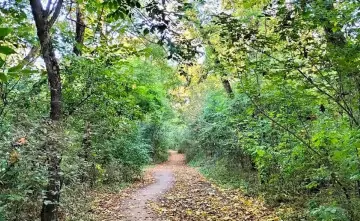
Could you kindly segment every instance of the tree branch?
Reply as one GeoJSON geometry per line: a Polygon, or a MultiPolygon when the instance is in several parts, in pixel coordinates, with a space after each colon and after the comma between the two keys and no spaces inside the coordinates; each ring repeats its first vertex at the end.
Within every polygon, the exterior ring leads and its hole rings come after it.
{"type": "Polygon", "coordinates": [[[41,0],[30,0],[30,3],[32,10],[35,22],[38,23],[38,22],[43,20],[44,16],[44,9],[43,11],[41,0]]]}
{"type": "Polygon", "coordinates": [[[49,21],[48,26],[49,24],[49,30],[52,27],[58,17],[60,13],[63,2],[63,0],[58,0],[57,4],[55,5],[57,6],[54,6],[55,9],[53,14],[50,20],[49,21]]]}
{"type": "MultiPolygon", "coordinates": [[[[345,104],[344,105],[333,96],[321,88],[308,76],[299,68],[295,67],[292,67],[298,72],[312,85],[321,93],[325,95],[335,102],[341,109],[345,111],[352,121],[358,126],[359,126],[359,122],[358,121],[353,114],[347,107],[349,105],[345,104]]],[[[259,50],[253,47],[248,44],[245,44],[249,47],[268,56],[269,57],[281,63],[283,63],[284,62],[277,58],[276,58],[268,53],[261,50],[259,50]]],[[[344,103],[346,103],[345,100],[344,103]]]]}
{"type": "Polygon", "coordinates": [[[50,9],[52,2],[52,0],[48,0],[45,12],[47,16],[50,14],[50,9]]]}
{"type": "Polygon", "coordinates": [[[283,129],[293,136],[307,147],[313,152],[319,156],[321,156],[321,154],[312,147],[309,143],[294,132],[271,117],[260,107],[248,93],[244,90],[244,92],[250,100],[251,102],[261,113],[263,115],[279,127],[283,129]]]}
{"type": "MultiPolygon", "coordinates": [[[[53,13],[56,7],[55,6],[53,7],[52,8],[49,13],[48,15],[49,15],[53,13]]],[[[58,1],[59,0],[56,0],[54,4],[52,5],[57,5],[58,1]]]]}
{"type": "Polygon", "coordinates": [[[87,96],[86,96],[81,100],[80,101],[78,104],[72,106],[74,107],[70,109],[67,115],[68,116],[72,115],[73,113],[83,105],[85,104],[85,102],[95,93],[89,93],[91,94],[87,94],[87,96]]]}

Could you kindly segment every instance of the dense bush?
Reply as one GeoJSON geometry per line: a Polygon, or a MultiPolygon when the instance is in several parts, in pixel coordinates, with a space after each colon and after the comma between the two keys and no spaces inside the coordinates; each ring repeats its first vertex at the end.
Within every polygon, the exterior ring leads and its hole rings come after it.
{"type": "Polygon", "coordinates": [[[295,91],[288,88],[266,91],[264,87],[263,96],[256,99],[262,101],[262,108],[266,107],[267,112],[265,116],[259,106],[255,106],[247,94],[239,92],[231,99],[221,92],[209,93],[205,104],[197,119],[188,126],[189,135],[185,141],[185,150],[188,159],[193,165],[201,167],[204,174],[224,184],[242,188],[251,194],[262,192],[270,204],[278,206],[287,203],[310,209],[306,219],[313,218],[317,220],[343,220],[360,216],[356,209],[359,204],[356,179],[358,158],[352,144],[359,142],[356,129],[352,129],[347,122],[339,118],[334,122],[334,112],[329,111],[323,112],[319,109],[319,105],[310,97],[305,98],[303,94],[294,101],[293,97],[298,96],[295,91]]]}
{"type": "MultiPolygon", "coordinates": [[[[204,173],[224,181],[243,187],[253,193],[260,190],[270,204],[278,206],[288,204],[305,211],[285,216],[285,220],[359,220],[360,186],[359,118],[360,114],[359,103],[360,92],[358,72],[359,50],[359,29],[346,29],[359,21],[359,16],[352,16],[359,8],[358,2],[350,1],[319,1],[245,1],[231,6],[232,11],[228,13],[216,13],[211,21],[202,23],[201,35],[206,43],[205,61],[199,74],[200,82],[217,76],[218,85],[222,84],[224,93],[212,88],[212,84],[208,84],[202,92],[202,97],[207,101],[198,107],[193,104],[188,107],[188,111],[198,116],[187,121],[188,135],[185,141],[186,152],[189,160],[203,165],[204,173]],[[235,178],[230,180],[226,174],[239,177],[240,182],[235,178]]],[[[198,103],[198,98],[193,95],[189,98],[198,103]]]]}
{"type": "MultiPolygon", "coordinates": [[[[45,89],[45,84],[39,85],[37,94],[28,94],[34,86],[44,79],[36,78],[23,81],[16,86],[8,98],[13,103],[5,107],[7,111],[1,116],[0,161],[0,214],[7,220],[34,220],[38,217],[43,198],[43,192],[47,185],[48,163],[48,153],[45,146],[55,142],[61,145],[61,184],[63,191],[61,209],[63,216],[75,218],[80,216],[87,217],[85,211],[90,199],[86,193],[95,188],[105,185],[118,186],[139,178],[145,165],[166,160],[168,147],[163,138],[163,133],[167,120],[164,116],[171,116],[171,111],[167,102],[165,88],[162,84],[167,81],[171,85],[170,81],[167,77],[173,71],[161,62],[156,65],[163,67],[163,72],[156,71],[152,64],[137,58],[131,58],[124,63],[105,68],[100,59],[91,61],[87,59],[70,57],[64,65],[64,103],[65,117],[61,124],[55,131],[46,119],[47,112],[46,103],[48,95],[45,89]]],[[[14,84],[11,80],[6,83],[14,84]]]]}

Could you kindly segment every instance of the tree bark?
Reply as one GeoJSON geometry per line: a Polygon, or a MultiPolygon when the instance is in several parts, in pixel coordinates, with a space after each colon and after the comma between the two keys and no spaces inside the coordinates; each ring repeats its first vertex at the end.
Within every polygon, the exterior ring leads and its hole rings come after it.
{"type": "Polygon", "coordinates": [[[221,79],[223,86],[226,92],[230,98],[233,98],[234,96],[234,94],[230,83],[228,79],[223,79],[225,78],[221,79]]]}
{"type": "MultiPolygon", "coordinates": [[[[30,0],[30,2],[37,30],[38,39],[39,39],[41,47],[41,53],[46,66],[46,67],[50,89],[51,100],[50,105],[50,118],[55,121],[60,120],[61,112],[61,85],[60,70],[58,62],[56,58],[50,34],[50,30],[56,19],[58,15],[54,14],[49,21],[48,18],[48,12],[42,9],[42,5],[40,0],[30,0]]],[[[56,13],[61,8],[63,0],[59,0],[54,13],[56,13]]]]}
{"type": "MultiPolygon", "coordinates": [[[[55,6],[51,10],[50,8],[52,4],[51,0],[48,0],[46,9],[44,11],[41,0],[29,0],[37,30],[37,35],[40,42],[42,56],[46,67],[50,91],[51,100],[50,101],[50,110],[51,128],[56,133],[57,131],[58,123],[61,117],[61,81],[59,64],[56,58],[50,33],[50,30],[60,13],[63,2],[63,0],[58,0],[55,6]]],[[[61,181],[60,172],[60,166],[61,158],[59,145],[58,141],[53,138],[49,138],[51,140],[46,144],[48,157],[47,161],[48,163],[48,183],[46,193],[43,202],[41,214],[41,221],[58,221],[58,207],[60,196],[61,181]]]]}
{"type": "MultiPolygon", "coordinates": [[[[93,187],[95,183],[95,165],[92,161],[91,156],[91,125],[90,121],[86,121],[85,126],[82,144],[83,149],[82,150],[83,154],[81,154],[85,161],[85,162],[90,163],[90,166],[86,168],[86,175],[82,176],[81,180],[84,182],[89,181],[90,185],[90,187],[93,187]]],[[[84,39],[84,35],[86,26],[84,20],[80,3],[78,1],[76,11],[76,23],[75,44],[73,50],[73,51],[77,56],[81,56],[82,54],[81,46],[83,45],[84,39]]],[[[88,99],[91,96],[89,95],[82,100],[78,106],[80,105],[88,99]]],[[[68,114],[70,115],[75,109],[68,114]]],[[[87,85],[88,88],[91,85],[87,85]]]]}
{"type": "Polygon", "coordinates": [[[80,3],[77,3],[76,14],[76,27],[75,44],[73,50],[74,53],[79,56],[82,54],[81,47],[83,44],[84,40],[85,24],[82,12],[80,3]]]}
{"type": "Polygon", "coordinates": [[[58,221],[58,207],[60,199],[61,181],[61,175],[60,177],[61,168],[60,170],[61,157],[59,153],[57,141],[47,143],[47,148],[51,147],[50,148],[48,160],[48,183],[45,198],[44,197],[41,213],[41,221],[58,221]]]}

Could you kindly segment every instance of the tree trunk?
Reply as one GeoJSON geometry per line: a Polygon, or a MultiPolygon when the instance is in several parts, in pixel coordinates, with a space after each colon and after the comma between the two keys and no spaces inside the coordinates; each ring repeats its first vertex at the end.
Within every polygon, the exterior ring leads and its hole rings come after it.
{"type": "Polygon", "coordinates": [[[83,46],[85,28],[85,24],[82,12],[80,3],[77,3],[76,14],[76,27],[75,44],[73,50],[73,52],[77,55],[81,55],[82,51],[81,50],[82,44],[83,46]]]}
{"type": "MultiPolygon", "coordinates": [[[[30,0],[30,2],[37,30],[37,34],[40,42],[41,49],[41,53],[46,67],[50,89],[51,100],[50,105],[50,118],[55,121],[60,120],[61,112],[61,85],[60,70],[58,62],[55,56],[54,47],[53,49],[52,40],[50,34],[50,29],[54,22],[54,16],[48,22],[48,13],[42,9],[42,5],[40,0],[30,0]]],[[[57,7],[61,7],[62,3],[62,0],[59,0],[58,3],[61,6],[54,6],[57,7]]]]}
{"type": "Polygon", "coordinates": [[[229,80],[225,79],[223,79],[221,80],[224,88],[229,97],[232,98],[234,97],[233,91],[230,83],[229,80]]]}
{"type": "MultiPolygon", "coordinates": [[[[84,182],[89,181],[90,185],[90,187],[93,187],[95,183],[96,178],[95,169],[95,165],[92,161],[91,156],[91,124],[89,121],[85,121],[85,126],[82,144],[82,153],[84,154],[81,154],[86,163],[90,163],[86,165],[85,174],[81,178],[82,182],[84,182]]],[[[81,49],[81,45],[82,47],[84,41],[85,25],[80,3],[78,1],[77,6],[76,13],[76,17],[77,15],[76,22],[75,44],[73,50],[73,51],[77,56],[81,56],[82,52],[81,49]]],[[[87,85],[88,88],[91,85],[87,85]]]]}
{"type": "Polygon", "coordinates": [[[43,203],[41,213],[41,221],[58,221],[58,207],[60,198],[61,180],[60,171],[61,156],[59,155],[58,144],[56,140],[54,143],[49,143],[48,146],[53,150],[50,150],[48,160],[48,184],[46,194],[43,203]]]}
{"type": "MultiPolygon", "coordinates": [[[[50,101],[50,109],[51,129],[57,134],[58,122],[61,117],[61,85],[60,70],[58,62],[56,58],[50,34],[50,30],[60,13],[63,2],[63,0],[58,0],[55,6],[51,10],[52,0],[48,1],[45,11],[40,0],[30,0],[30,3],[37,30],[37,35],[40,42],[42,56],[46,67],[50,91],[51,100],[50,101]],[[48,16],[52,13],[52,17],[48,16]]],[[[46,145],[48,157],[47,159],[48,165],[48,183],[43,203],[41,214],[41,221],[58,221],[58,207],[60,196],[61,181],[60,172],[60,166],[61,158],[59,144],[55,138],[50,138],[46,145]]]]}

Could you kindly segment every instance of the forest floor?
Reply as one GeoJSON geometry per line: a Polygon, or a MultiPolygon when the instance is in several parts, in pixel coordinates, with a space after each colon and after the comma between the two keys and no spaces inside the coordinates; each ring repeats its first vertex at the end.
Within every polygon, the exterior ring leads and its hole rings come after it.
{"type": "Polygon", "coordinates": [[[223,189],[207,181],[197,170],[186,165],[184,155],[170,150],[170,156],[168,161],[147,169],[143,180],[118,193],[99,195],[95,203],[95,212],[100,220],[109,221],[119,220],[128,221],[182,221],[237,220],[247,220],[251,221],[255,220],[264,221],[279,220],[271,209],[266,208],[262,201],[251,197],[244,196],[242,192],[238,190],[233,190],[223,189]]]}

